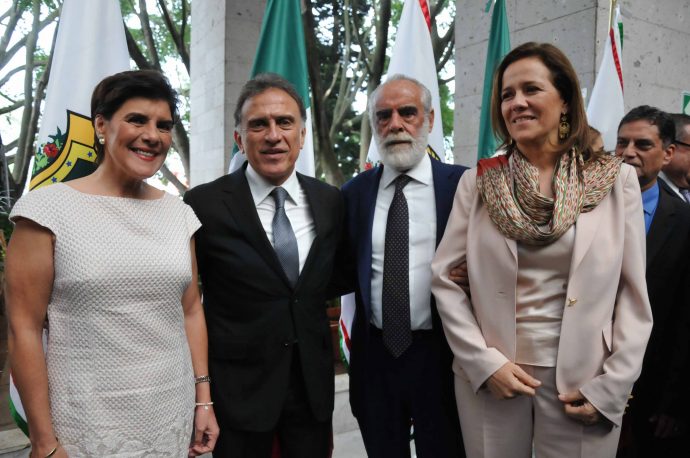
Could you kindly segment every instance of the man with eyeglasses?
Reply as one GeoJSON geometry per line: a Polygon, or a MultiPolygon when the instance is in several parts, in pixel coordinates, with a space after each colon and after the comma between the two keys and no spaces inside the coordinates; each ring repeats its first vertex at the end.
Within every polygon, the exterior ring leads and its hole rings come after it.
{"type": "Polygon", "coordinates": [[[663,167],[659,176],[664,180],[675,193],[690,204],[690,116],[678,113],[671,115],[675,125],[676,133],[674,142],[675,146],[675,152],[669,163],[663,167]]]}
{"type": "Polygon", "coordinates": [[[628,441],[621,440],[618,458],[658,457],[671,458],[687,458],[690,454],[689,444],[687,438],[690,431],[690,417],[687,407],[686,380],[689,345],[687,330],[690,325],[690,262],[690,207],[674,193],[663,179],[657,179],[662,166],[667,166],[678,149],[673,118],[668,114],[651,106],[638,106],[624,116],[619,125],[615,154],[636,169],[641,189],[646,230],[646,282],[654,320],[653,327],[644,358],[641,374],[634,386],[628,409],[624,417],[622,437],[629,437],[628,441]]]}

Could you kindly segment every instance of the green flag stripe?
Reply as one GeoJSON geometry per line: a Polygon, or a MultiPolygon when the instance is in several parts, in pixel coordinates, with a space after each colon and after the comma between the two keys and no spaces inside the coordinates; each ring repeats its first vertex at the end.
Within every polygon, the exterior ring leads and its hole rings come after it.
{"type": "Polygon", "coordinates": [[[497,145],[497,141],[493,133],[491,125],[491,96],[493,77],[495,70],[503,58],[510,50],[509,30],[505,6],[505,0],[496,0],[492,14],[491,29],[488,44],[482,101],[481,109],[480,126],[478,142],[478,159],[490,157],[495,153],[497,145]]]}
{"type": "Polygon", "coordinates": [[[279,74],[291,82],[295,87],[302,98],[307,108],[310,106],[307,66],[306,52],[300,5],[300,0],[268,0],[257,50],[251,74],[252,78],[262,72],[270,72],[279,74]]]}

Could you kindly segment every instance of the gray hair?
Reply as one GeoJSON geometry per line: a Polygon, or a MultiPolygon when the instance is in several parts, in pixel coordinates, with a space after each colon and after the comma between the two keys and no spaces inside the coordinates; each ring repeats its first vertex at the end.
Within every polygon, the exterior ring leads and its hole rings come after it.
{"type": "Polygon", "coordinates": [[[397,81],[407,81],[416,85],[421,90],[421,100],[424,110],[426,116],[431,112],[432,106],[432,98],[430,90],[422,83],[417,79],[398,73],[388,77],[386,81],[378,86],[372,93],[369,100],[368,109],[369,118],[372,130],[375,130],[375,116],[376,104],[382,88],[388,84],[397,81]]]}

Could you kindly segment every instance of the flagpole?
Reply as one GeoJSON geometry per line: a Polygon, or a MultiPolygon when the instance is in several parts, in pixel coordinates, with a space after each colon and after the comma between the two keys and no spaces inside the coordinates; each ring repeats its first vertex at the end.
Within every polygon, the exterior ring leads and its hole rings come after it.
{"type": "Polygon", "coordinates": [[[608,20],[609,28],[607,32],[613,27],[614,13],[615,8],[618,0],[610,0],[609,17],[609,22],[608,20]]]}

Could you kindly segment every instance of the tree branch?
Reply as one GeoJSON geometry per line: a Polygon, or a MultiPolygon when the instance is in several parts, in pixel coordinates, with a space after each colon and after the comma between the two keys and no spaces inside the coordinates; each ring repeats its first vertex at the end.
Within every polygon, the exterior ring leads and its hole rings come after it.
{"type": "Polygon", "coordinates": [[[161,174],[171,183],[175,186],[181,196],[187,191],[188,187],[183,184],[169,169],[164,163],[160,169],[161,174]]]}
{"type": "Polygon", "coordinates": [[[158,5],[163,17],[166,27],[172,38],[176,48],[185,67],[189,75],[190,71],[190,59],[189,52],[186,47],[184,41],[184,29],[186,25],[185,1],[183,0],[182,4],[183,12],[182,10],[183,20],[180,32],[176,29],[169,11],[164,0],[158,0],[158,5]]]}
{"type": "Polygon", "coordinates": [[[147,59],[142,52],[137,43],[134,39],[130,31],[126,26],[123,20],[123,25],[125,29],[125,32],[128,50],[131,58],[136,64],[138,68],[143,69],[156,69],[147,59]]]}
{"type": "Polygon", "coordinates": [[[151,58],[153,67],[160,70],[160,63],[158,53],[155,44],[146,5],[146,0],[139,0],[139,11],[138,15],[141,25],[145,44],[146,43],[148,54],[151,58]]]}
{"type": "Polygon", "coordinates": [[[0,115],[2,115],[8,113],[17,109],[24,105],[24,100],[20,100],[22,101],[18,101],[11,105],[3,107],[0,107],[0,115]]]}

